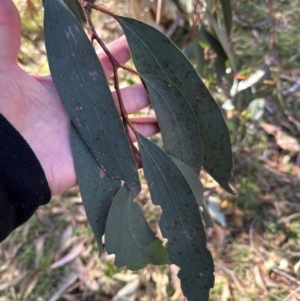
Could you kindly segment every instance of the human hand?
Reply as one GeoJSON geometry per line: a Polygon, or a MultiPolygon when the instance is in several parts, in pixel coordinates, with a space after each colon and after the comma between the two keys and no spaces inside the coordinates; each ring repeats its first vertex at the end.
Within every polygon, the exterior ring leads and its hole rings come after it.
{"type": "MultiPolygon", "coordinates": [[[[52,195],[62,192],[76,185],[76,178],[69,139],[70,119],[61,102],[50,76],[36,76],[27,74],[17,65],[17,57],[20,47],[20,19],[18,11],[11,0],[0,0],[0,39],[1,43],[0,52],[0,111],[24,138],[31,147],[43,167],[52,195]]],[[[136,85],[122,90],[122,94],[126,110],[128,114],[136,112],[150,105],[147,94],[142,85],[136,85]]],[[[113,55],[122,65],[131,58],[125,37],[121,37],[107,46],[113,55]]],[[[136,125],[137,130],[145,136],[150,136],[158,132],[158,126],[154,125],[136,125]]],[[[106,55],[101,51],[98,55],[108,78],[112,73],[112,68],[106,55]]],[[[113,94],[115,101],[117,97],[113,94]]]]}

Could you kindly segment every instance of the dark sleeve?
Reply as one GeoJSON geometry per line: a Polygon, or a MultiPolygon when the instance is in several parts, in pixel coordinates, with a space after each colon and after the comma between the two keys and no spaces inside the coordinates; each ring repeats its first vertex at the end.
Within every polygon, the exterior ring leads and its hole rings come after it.
{"type": "Polygon", "coordinates": [[[4,240],[13,230],[25,222],[30,218],[40,205],[48,203],[51,197],[51,193],[42,167],[34,153],[25,140],[7,120],[0,113],[0,242],[4,240]]]}

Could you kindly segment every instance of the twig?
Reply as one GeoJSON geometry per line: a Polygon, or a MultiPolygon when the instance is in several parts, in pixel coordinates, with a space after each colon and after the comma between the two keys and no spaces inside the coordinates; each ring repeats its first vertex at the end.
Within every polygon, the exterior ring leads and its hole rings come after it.
{"type": "Polygon", "coordinates": [[[256,234],[255,236],[261,241],[261,243],[281,253],[285,253],[283,254],[286,255],[287,258],[299,257],[300,256],[300,252],[295,252],[283,249],[279,247],[272,244],[265,239],[260,235],[256,234]]]}
{"type": "Polygon", "coordinates": [[[130,120],[131,124],[140,125],[158,125],[157,121],[144,121],[134,120],[130,120]]]}
{"type": "Polygon", "coordinates": [[[278,223],[286,223],[292,220],[293,219],[298,218],[296,217],[300,217],[300,213],[295,213],[291,215],[286,217],[283,217],[278,220],[278,223]]]}
{"type": "Polygon", "coordinates": [[[225,272],[226,273],[230,276],[239,290],[243,296],[249,300],[250,300],[249,296],[247,294],[240,283],[238,279],[233,271],[229,269],[215,261],[214,260],[214,265],[225,272]]]}
{"type": "Polygon", "coordinates": [[[286,115],[289,120],[290,121],[296,125],[298,127],[300,127],[300,122],[295,118],[294,118],[288,110],[284,110],[285,115],[286,115]]]}
{"type": "Polygon", "coordinates": [[[90,32],[90,39],[92,43],[95,39],[102,48],[104,52],[105,52],[111,63],[113,70],[114,85],[117,96],[121,114],[121,116],[126,133],[133,151],[136,155],[141,156],[139,151],[134,144],[133,140],[130,134],[129,127],[136,136],[138,133],[128,117],[123,101],[119,85],[118,68],[122,68],[140,76],[138,72],[128,67],[121,65],[114,57],[110,52],[102,40],[97,33],[94,26],[89,13],[88,9],[91,8],[97,10],[106,14],[112,17],[117,20],[117,16],[111,12],[101,7],[91,3],[84,0],[78,0],[83,10],[85,17],[87,21],[90,32]]]}
{"type": "Polygon", "coordinates": [[[271,268],[271,269],[273,272],[278,274],[286,278],[295,283],[299,286],[300,286],[300,280],[298,280],[289,274],[276,268],[271,268]]]}
{"type": "MultiPolygon", "coordinates": [[[[255,245],[254,240],[254,225],[258,217],[257,215],[253,220],[250,226],[249,236],[250,238],[250,244],[253,249],[258,256],[264,260],[266,260],[262,254],[258,250],[255,245]]],[[[295,278],[289,274],[274,267],[270,267],[273,272],[278,274],[286,278],[295,283],[299,286],[300,285],[300,281],[295,278]]]]}
{"type": "Polygon", "coordinates": [[[264,261],[266,259],[257,248],[255,245],[254,239],[255,233],[254,227],[257,220],[258,220],[259,216],[256,216],[252,221],[250,225],[249,235],[250,243],[251,246],[253,250],[259,258],[260,258],[264,261]]]}
{"type": "Polygon", "coordinates": [[[282,301],[287,301],[295,294],[299,292],[300,292],[300,286],[295,290],[294,290],[285,297],[282,301]]]}
{"type": "Polygon", "coordinates": [[[299,91],[300,85],[300,79],[298,79],[296,83],[291,87],[289,89],[285,91],[283,91],[283,95],[285,96],[291,93],[293,93],[297,91],[298,89],[299,91]]]}
{"type": "Polygon", "coordinates": [[[274,5],[273,0],[265,0],[268,10],[271,23],[271,36],[270,41],[269,48],[271,51],[274,47],[276,39],[276,21],[274,11],[274,5]]]}
{"type": "Polygon", "coordinates": [[[158,0],[157,7],[156,22],[157,26],[160,22],[161,17],[162,5],[162,0],[158,0]]]}
{"type": "Polygon", "coordinates": [[[280,74],[279,77],[279,79],[284,80],[290,82],[294,84],[295,83],[295,79],[292,77],[288,76],[284,74],[280,74]]]}

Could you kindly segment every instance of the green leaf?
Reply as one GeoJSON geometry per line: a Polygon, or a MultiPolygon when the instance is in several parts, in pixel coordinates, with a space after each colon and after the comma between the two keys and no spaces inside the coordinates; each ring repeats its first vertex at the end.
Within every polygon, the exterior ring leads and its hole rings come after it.
{"type": "Polygon", "coordinates": [[[139,21],[124,17],[118,17],[118,20],[127,38],[135,66],[142,75],[149,74],[155,75],[164,79],[177,87],[186,98],[197,117],[199,129],[202,136],[204,151],[204,161],[203,166],[220,184],[225,189],[229,192],[233,193],[227,182],[231,177],[232,159],[230,138],[228,130],[221,111],[219,107],[201,80],[193,67],[180,50],[164,35],[152,27],[139,21]]]}
{"type": "MultiPolygon", "coordinates": [[[[85,23],[86,22],[86,18],[85,17],[82,9],[80,4],[78,0],[64,0],[65,3],[68,7],[73,13],[76,17],[81,23],[85,23]]],[[[97,1],[95,0],[85,0],[90,3],[94,3],[97,1]]],[[[92,9],[89,9],[89,13],[91,10],[92,9]]]]}
{"type": "Polygon", "coordinates": [[[246,111],[250,116],[251,119],[254,120],[259,120],[262,115],[263,114],[266,102],[264,98],[259,98],[255,99],[250,102],[246,111]]]}
{"type": "Polygon", "coordinates": [[[236,68],[234,55],[231,49],[230,45],[227,40],[227,38],[225,34],[225,32],[220,29],[216,20],[212,14],[207,10],[206,11],[209,21],[213,28],[219,41],[223,48],[230,62],[231,67],[234,73],[238,72],[237,71],[237,68],[236,68]]]}
{"type": "Polygon", "coordinates": [[[197,120],[192,108],[187,100],[180,90],[173,85],[162,78],[148,74],[143,74],[143,79],[148,91],[152,105],[155,110],[162,136],[165,150],[168,154],[178,158],[193,168],[193,169],[198,175],[201,169],[203,158],[203,148],[202,141],[197,124],[197,120]]]}
{"type": "MultiPolygon", "coordinates": [[[[80,5],[78,1],[79,0],[63,0],[64,2],[76,17],[77,19],[83,23],[87,21],[86,20],[84,14],[80,5]]],[[[96,0],[87,0],[87,2],[94,3],[95,3],[96,0]]],[[[47,0],[42,0],[43,6],[45,6],[45,1],[47,0]]]]}
{"type": "Polygon", "coordinates": [[[202,35],[206,40],[217,55],[217,59],[216,59],[214,64],[215,66],[215,72],[216,70],[218,84],[221,86],[222,84],[222,77],[227,74],[226,73],[226,68],[225,63],[227,59],[227,56],[220,42],[208,31],[207,32],[206,28],[202,25],[200,31],[202,35]]]}
{"type": "Polygon", "coordinates": [[[121,186],[120,180],[109,178],[101,168],[84,142],[74,125],[72,123],[70,131],[71,146],[74,159],[74,164],[80,190],[83,203],[87,216],[90,225],[96,238],[99,250],[103,252],[102,236],[104,235],[107,216],[112,203],[113,198],[114,198],[121,186]]]}
{"type": "Polygon", "coordinates": [[[168,254],[161,241],[155,237],[143,215],[142,212],[137,203],[133,202],[133,198],[131,193],[127,186],[123,185],[116,196],[110,209],[106,225],[105,238],[107,253],[116,255],[115,264],[118,268],[125,266],[132,270],[137,270],[142,268],[148,264],[153,264],[160,265],[169,263],[168,254]]]}
{"type": "Polygon", "coordinates": [[[207,64],[204,57],[204,49],[196,39],[193,43],[193,50],[195,58],[196,68],[196,70],[199,75],[199,76],[203,76],[205,73],[206,66],[207,64]]]}
{"type": "Polygon", "coordinates": [[[85,22],[86,20],[82,9],[78,1],[79,0],[63,0],[66,5],[74,15],[80,22],[85,22]]]}
{"type": "Polygon", "coordinates": [[[201,181],[200,181],[198,176],[193,170],[190,166],[187,165],[177,158],[171,156],[172,161],[175,163],[182,173],[189,185],[193,193],[196,198],[198,205],[200,208],[201,215],[203,219],[206,226],[209,227],[213,227],[214,224],[210,215],[208,208],[206,204],[203,200],[203,187],[201,181]]]}
{"type": "Polygon", "coordinates": [[[180,170],[167,154],[149,140],[139,134],[138,139],[145,174],[148,184],[153,204],[161,206],[162,214],[159,223],[163,236],[168,239],[167,249],[171,262],[180,267],[180,271],[178,275],[181,280],[181,286],[184,294],[189,301],[203,301],[208,300],[209,294],[209,290],[214,284],[214,266],[211,254],[206,247],[206,237],[196,198],[188,182],[180,170]]]}
{"type": "Polygon", "coordinates": [[[232,11],[231,0],[220,0],[223,12],[224,22],[226,30],[227,36],[230,36],[232,24],[232,11]]]}
{"type": "Polygon", "coordinates": [[[193,48],[194,42],[190,42],[192,43],[187,44],[183,50],[182,51],[189,61],[193,61],[195,58],[195,54],[193,48]]]}
{"type": "Polygon", "coordinates": [[[135,160],[118,113],[116,108],[101,65],[93,47],[87,37],[79,22],[63,2],[62,0],[48,0],[45,6],[44,26],[46,47],[52,77],[63,104],[84,141],[88,146],[96,159],[103,169],[110,177],[124,180],[132,191],[135,196],[140,192],[140,185],[135,160]]]}
{"type": "Polygon", "coordinates": [[[221,44],[210,32],[206,30],[205,26],[202,25],[200,29],[200,31],[201,35],[202,35],[213,50],[217,54],[224,58],[225,61],[227,58],[227,56],[221,44]]]}

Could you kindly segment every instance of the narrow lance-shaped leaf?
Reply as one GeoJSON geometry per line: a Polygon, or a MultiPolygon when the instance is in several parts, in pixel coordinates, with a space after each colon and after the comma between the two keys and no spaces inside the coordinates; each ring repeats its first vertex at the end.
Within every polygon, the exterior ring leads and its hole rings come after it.
{"type": "Polygon", "coordinates": [[[207,206],[204,200],[203,199],[203,188],[202,184],[199,179],[198,175],[195,173],[191,167],[187,165],[177,158],[173,157],[171,157],[172,160],[177,166],[180,170],[190,186],[196,198],[198,205],[200,208],[201,215],[206,226],[209,227],[213,227],[213,222],[211,217],[207,206]]]}
{"type": "Polygon", "coordinates": [[[159,76],[177,87],[186,98],[197,117],[199,129],[202,136],[204,151],[204,161],[203,166],[219,183],[223,188],[232,193],[232,191],[228,184],[231,177],[232,159],[230,138],[228,130],[221,111],[217,103],[216,103],[193,67],[180,50],[165,36],[154,28],[137,20],[118,16],[118,20],[127,38],[135,66],[142,75],[147,74],[159,76]]]}
{"type": "Polygon", "coordinates": [[[230,62],[232,70],[233,70],[235,74],[237,69],[235,63],[235,59],[231,48],[229,42],[228,44],[227,38],[224,32],[220,29],[216,20],[212,14],[207,10],[206,11],[209,21],[213,28],[219,41],[221,44],[230,62]]]}
{"type": "Polygon", "coordinates": [[[142,268],[148,264],[153,264],[160,265],[169,263],[168,254],[161,241],[154,235],[146,221],[138,204],[133,201],[132,194],[125,184],[123,185],[116,196],[110,209],[107,221],[105,235],[106,248],[109,254],[116,254],[115,264],[118,268],[125,266],[132,270],[137,270],[142,268]]]}
{"type": "Polygon", "coordinates": [[[197,73],[201,76],[205,76],[204,75],[206,69],[206,65],[205,67],[206,62],[204,56],[204,48],[202,47],[197,38],[193,43],[193,50],[195,58],[196,68],[197,73]]]}
{"type": "Polygon", "coordinates": [[[78,20],[78,21],[83,22],[87,21],[86,20],[83,12],[78,1],[76,0],[63,0],[66,5],[78,20]]]}
{"type": "Polygon", "coordinates": [[[232,24],[232,11],[231,0],[220,0],[221,5],[222,7],[224,22],[226,30],[227,36],[230,36],[232,24]]]}
{"type": "Polygon", "coordinates": [[[214,277],[213,273],[214,269],[213,260],[211,254],[206,247],[206,237],[196,198],[189,184],[177,166],[167,154],[149,140],[139,134],[138,140],[145,174],[148,184],[153,204],[161,206],[162,214],[159,223],[163,237],[168,238],[167,249],[171,262],[180,267],[180,271],[178,275],[181,280],[181,286],[184,294],[189,301],[208,300],[210,288],[214,285],[214,277]]]}
{"type": "Polygon", "coordinates": [[[220,86],[222,83],[222,77],[226,75],[226,67],[225,63],[227,59],[227,56],[221,44],[210,32],[206,30],[206,28],[202,24],[200,31],[200,32],[205,40],[206,40],[217,55],[217,58],[216,58],[214,63],[215,69],[217,76],[217,81],[220,86]]]}
{"type": "Polygon", "coordinates": [[[201,136],[197,124],[197,120],[192,108],[180,90],[173,85],[162,78],[148,74],[143,74],[143,79],[148,91],[152,103],[156,113],[164,144],[165,151],[171,155],[178,158],[190,166],[198,175],[200,172],[203,160],[203,148],[201,136]]]}
{"type": "Polygon", "coordinates": [[[96,238],[99,250],[103,251],[104,247],[102,241],[102,236],[104,235],[107,216],[113,200],[121,186],[120,180],[116,179],[112,179],[106,175],[106,174],[101,168],[84,142],[74,125],[72,123],[70,135],[72,151],[74,159],[74,164],[82,199],[89,223],[96,238]]]}
{"type": "Polygon", "coordinates": [[[44,19],[45,41],[51,74],[54,82],[64,106],[71,118],[73,123],[99,163],[105,171],[110,177],[124,180],[136,196],[140,192],[140,187],[135,160],[118,113],[116,108],[101,65],[93,47],[87,37],[79,22],[66,6],[62,0],[50,0],[46,2],[44,19]]]}

